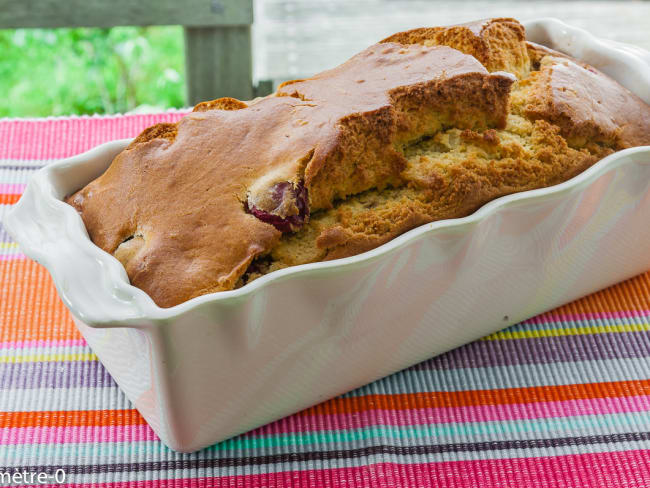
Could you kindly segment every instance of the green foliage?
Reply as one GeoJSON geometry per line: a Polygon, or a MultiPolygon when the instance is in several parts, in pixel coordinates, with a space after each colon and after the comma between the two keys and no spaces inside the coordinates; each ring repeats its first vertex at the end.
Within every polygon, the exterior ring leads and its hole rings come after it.
{"type": "Polygon", "coordinates": [[[34,29],[0,30],[0,115],[13,117],[127,112],[143,104],[160,108],[184,106],[184,61],[182,29],[178,27],[117,27],[110,29],[86,28],[64,29],[34,29]]]}

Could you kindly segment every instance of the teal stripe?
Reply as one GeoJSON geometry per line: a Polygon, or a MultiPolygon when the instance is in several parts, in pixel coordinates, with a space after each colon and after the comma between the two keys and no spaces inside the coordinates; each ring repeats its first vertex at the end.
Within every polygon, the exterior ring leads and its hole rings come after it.
{"type": "MultiPolygon", "coordinates": [[[[215,452],[229,451],[228,455],[242,456],[255,454],[251,451],[274,447],[274,453],[307,452],[312,450],[333,449],[348,449],[358,446],[357,442],[364,441],[363,445],[371,445],[372,441],[400,445],[412,445],[438,443],[458,443],[498,440],[523,439],[576,436],[643,431],[650,429],[650,415],[646,412],[627,413],[559,418],[450,424],[429,424],[414,426],[373,426],[357,429],[320,431],[284,434],[259,437],[241,436],[222,442],[198,453],[198,457],[211,458],[215,452]]],[[[2,446],[0,465],[6,465],[11,459],[20,459],[22,463],[42,462],[37,460],[47,459],[49,464],[63,463],[72,457],[80,462],[93,462],[99,455],[104,462],[117,461],[124,456],[163,454],[177,456],[180,460],[184,456],[166,448],[156,441],[91,444],[90,443],[15,445],[2,446]]]]}
{"type": "Polygon", "coordinates": [[[506,436],[520,439],[522,434],[537,434],[559,431],[564,436],[579,435],[578,431],[588,429],[590,434],[596,435],[595,430],[610,433],[618,428],[623,431],[644,429],[650,425],[650,416],[646,413],[632,412],[628,413],[560,418],[554,418],[508,421],[432,424],[409,426],[372,426],[360,429],[320,431],[295,433],[264,437],[240,437],[228,440],[214,447],[221,449],[258,449],[264,447],[270,447],[356,441],[377,438],[404,439],[421,439],[435,437],[453,438],[455,442],[473,442],[478,441],[477,437],[488,436],[501,440],[507,440],[506,436]]]}

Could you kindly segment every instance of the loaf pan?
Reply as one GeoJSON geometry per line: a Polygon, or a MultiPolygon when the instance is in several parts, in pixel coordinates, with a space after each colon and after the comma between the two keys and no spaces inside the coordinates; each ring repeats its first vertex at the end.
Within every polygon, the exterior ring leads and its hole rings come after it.
{"type": "MultiPolygon", "coordinates": [[[[130,140],[106,143],[86,153],[48,165],[34,175],[21,199],[7,215],[5,226],[26,254],[46,267],[77,326],[108,371],[165,444],[177,451],[191,452],[305,408],[567,302],[650,269],[650,146],[628,149],[609,156],[571,180],[552,187],[510,195],[492,201],[468,217],[434,222],[413,230],[372,251],[336,261],[308,264],[277,271],[258,279],[240,289],[201,296],[171,308],[161,309],[141,290],[130,285],[124,269],[116,259],[91,243],[79,214],[61,199],[100,175],[130,140]]],[[[527,23],[529,38],[597,66],[650,103],[650,70],[643,50],[597,39],[583,31],[549,18],[527,23]]]]}

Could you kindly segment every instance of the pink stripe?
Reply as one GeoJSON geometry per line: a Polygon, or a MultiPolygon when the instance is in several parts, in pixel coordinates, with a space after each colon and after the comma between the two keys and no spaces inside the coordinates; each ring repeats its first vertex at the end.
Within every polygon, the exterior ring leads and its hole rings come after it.
{"type": "Polygon", "coordinates": [[[650,450],[632,450],[630,451],[565,455],[559,456],[467,461],[456,461],[421,464],[378,463],[359,467],[308,470],[208,478],[191,478],[83,484],[43,485],[52,488],[70,487],[83,488],[202,488],[243,487],[254,488],[299,486],[303,488],[360,488],[419,487],[423,486],[448,488],[555,487],[564,486],[574,488],[645,486],[650,476],[650,450]]]}
{"type": "Polygon", "coordinates": [[[0,193],[9,194],[22,194],[27,184],[20,183],[22,184],[6,183],[0,183],[0,193]]]}
{"type": "Polygon", "coordinates": [[[140,425],[118,426],[85,426],[63,427],[38,427],[6,428],[0,429],[0,445],[41,444],[89,443],[95,444],[100,443],[134,442],[143,441],[157,441],[158,438],[150,427],[144,423],[140,425]]]}
{"type": "Polygon", "coordinates": [[[542,325],[550,321],[577,321],[595,319],[611,319],[634,318],[641,316],[650,316],[650,310],[635,310],[633,311],[594,312],[575,314],[562,314],[544,313],[535,317],[533,317],[522,322],[523,324],[528,323],[542,325]]]}
{"type": "Polygon", "coordinates": [[[105,117],[93,116],[72,117],[68,118],[0,120],[0,139],[3,143],[0,148],[0,159],[27,160],[43,160],[63,158],[78,154],[107,141],[137,136],[145,128],[159,122],[176,122],[187,112],[168,112],[157,114],[143,114],[105,117]]]}
{"type": "MultiPolygon", "coordinates": [[[[369,411],[346,415],[325,415],[306,417],[288,417],[252,431],[247,435],[258,437],[310,431],[355,429],[377,425],[403,426],[442,423],[463,423],[493,421],[500,421],[601,414],[650,411],[650,396],[631,397],[531,404],[507,405],[477,408],[472,407],[410,410],[407,415],[402,411],[369,411]]],[[[0,429],[0,445],[51,443],[86,443],[153,441],[158,439],[148,425],[127,425],[129,426],[83,427],[33,427],[0,429]]]]}
{"type": "Polygon", "coordinates": [[[0,342],[0,349],[20,349],[25,348],[48,347],[54,348],[59,347],[81,346],[85,346],[86,344],[85,340],[81,339],[72,339],[70,340],[39,340],[17,341],[0,342]]]}
{"type": "Polygon", "coordinates": [[[595,399],[482,406],[476,406],[401,410],[370,410],[347,414],[316,415],[310,416],[291,416],[253,430],[250,434],[256,436],[308,431],[356,429],[377,425],[403,426],[412,425],[498,421],[523,420],[541,418],[550,418],[632,412],[650,412],[650,395],[639,396],[604,398],[595,399]]]}
{"type": "Polygon", "coordinates": [[[10,254],[0,254],[0,261],[6,261],[15,260],[26,259],[25,255],[21,253],[14,253],[10,254]]]}

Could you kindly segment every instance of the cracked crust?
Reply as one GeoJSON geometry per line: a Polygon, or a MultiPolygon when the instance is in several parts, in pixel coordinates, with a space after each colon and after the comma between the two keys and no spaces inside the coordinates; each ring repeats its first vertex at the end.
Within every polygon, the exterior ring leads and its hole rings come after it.
{"type": "MultiPolygon", "coordinates": [[[[436,220],[466,216],[490,200],[510,193],[552,185],[571,178],[608,154],[630,146],[650,144],[650,108],[634,95],[595,69],[545,47],[521,41],[528,54],[512,64],[495,43],[485,42],[486,27],[502,21],[478,21],[451,29],[470,38],[460,45],[452,45],[466,52],[473,52],[493,69],[512,69],[520,78],[511,91],[510,114],[505,128],[479,131],[452,128],[438,132],[435,136],[404,148],[407,165],[402,174],[404,185],[382,191],[372,190],[337,202],[333,209],[313,215],[308,225],[296,234],[284,235],[272,252],[243,277],[242,284],[273,270],[309,262],[347,257],[372,249],[417,226],[436,220]],[[529,67],[517,72],[522,63],[529,67]],[[498,52],[490,53],[489,44],[498,52]]],[[[387,40],[430,45],[448,41],[455,36],[444,36],[444,28],[429,28],[396,34],[387,40]]],[[[498,29],[510,30],[513,23],[509,20],[498,29]]],[[[513,34],[500,36],[507,41],[521,37],[513,34]]],[[[514,51],[519,57],[522,49],[514,51]]]]}
{"type": "Polygon", "coordinates": [[[248,106],[228,98],[202,104],[176,124],[160,124],[143,132],[126,150],[117,156],[104,174],[66,200],[80,212],[93,243],[122,259],[132,284],[145,290],[159,306],[168,307],[208,292],[232,289],[256,256],[269,253],[282,237],[276,227],[255,217],[297,207],[273,200],[279,185],[305,186],[309,199],[309,213],[333,207],[334,200],[374,188],[401,184],[401,173],[406,163],[400,147],[449,125],[478,130],[502,126],[506,119],[509,88],[515,78],[506,74],[490,73],[472,57],[445,46],[410,46],[390,43],[374,45],[339,67],[306,80],[286,84],[276,94],[248,106]],[[246,211],[255,206],[255,215],[246,211]]]}
{"type": "Polygon", "coordinates": [[[93,242],[122,261],[132,283],[146,291],[160,307],[171,306],[205,293],[232,289],[271,271],[296,264],[349,256],[371,249],[424,222],[467,215],[486,202],[504,194],[551,185],[570,178],[611,152],[633,145],[650,144],[650,107],[606,76],[563,55],[525,41],[523,26],[513,19],[489,19],[459,26],[427,28],[399,33],[363,51],[343,65],[311,78],[283,83],[276,94],[248,103],[226,98],[201,103],[177,124],[159,124],[143,131],[102,176],[66,199],[80,212],[93,242]]]}
{"type": "Polygon", "coordinates": [[[428,27],[415,29],[395,34],[380,42],[395,42],[403,44],[419,44],[427,46],[438,45],[450,46],[466,54],[473,56],[491,72],[498,71],[507,71],[514,74],[519,78],[524,78],[529,74],[531,65],[527,47],[525,41],[525,29],[517,20],[510,18],[497,18],[480,20],[464,24],[446,27],[428,27]]]}

